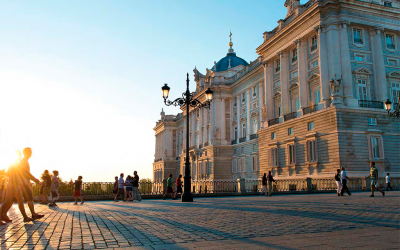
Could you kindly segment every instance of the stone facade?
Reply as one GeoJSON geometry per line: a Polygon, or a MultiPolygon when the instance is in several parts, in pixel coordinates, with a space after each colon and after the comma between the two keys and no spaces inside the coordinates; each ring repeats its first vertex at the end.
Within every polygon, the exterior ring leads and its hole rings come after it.
{"type": "MultiPolygon", "coordinates": [[[[383,103],[388,98],[395,104],[400,93],[400,1],[312,0],[302,4],[297,0],[287,0],[284,5],[288,10],[286,17],[278,21],[278,25],[273,31],[263,33],[264,41],[257,49],[259,58],[249,64],[234,53],[231,42],[228,54],[203,75],[195,68],[196,97],[205,101],[204,90],[210,86],[214,93],[211,109],[190,109],[190,150],[193,180],[234,180],[238,178],[257,179],[264,173],[271,170],[277,178],[303,178],[309,176],[331,176],[339,166],[345,167],[351,177],[368,175],[368,162],[375,161],[381,173],[391,172],[392,176],[400,176],[400,120],[387,115],[383,103]]],[[[184,111],[177,116],[163,116],[156,126],[156,157],[153,165],[155,178],[164,179],[170,170],[174,174],[183,173],[185,143],[184,136],[186,115],[184,111]]]]}

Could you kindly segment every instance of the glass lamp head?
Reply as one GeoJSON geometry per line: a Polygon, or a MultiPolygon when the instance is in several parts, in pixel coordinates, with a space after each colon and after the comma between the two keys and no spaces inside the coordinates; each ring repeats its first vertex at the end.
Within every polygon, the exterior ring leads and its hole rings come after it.
{"type": "Polygon", "coordinates": [[[385,104],[385,107],[387,111],[391,110],[391,104],[392,104],[390,100],[388,98],[384,104],[385,104]]]}
{"type": "Polygon", "coordinates": [[[213,92],[209,87],[205,92],[206,96],[206,101],[211,101],[212,100],[213,92]]]}
{"type": "Polygon", "coordinates": [[[169,95],[170,87],[169,88],[167,84],[165,84],[162,88],[162,94],[164,99],[167,99],[169,95]]]}

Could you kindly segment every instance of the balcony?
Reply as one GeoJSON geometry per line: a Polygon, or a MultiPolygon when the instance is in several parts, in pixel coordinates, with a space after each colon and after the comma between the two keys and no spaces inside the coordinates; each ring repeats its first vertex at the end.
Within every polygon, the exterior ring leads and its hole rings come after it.
{"type": "Polygon", "coordinates": [[[287,121],[293,119],[297,117],[297,112],[294,112],[284,115],[284,121],[287,121]]]}
{"type": "Polygon", "coordinates": [[[209,146],[209,142],[208,141],[204,143],[203,146],[204,147],[209,146]]]}
{"type": "Polygon", "coordinates": [[[246,142],[246,137],[243,137],[239,139],[239,143],[246,142]]]}
{"type": "Polygon", "coordinates": [[[359,44],[363,44],[363,40],[360,38],[354,38],[354,43],[359,44]]]}
{"type": "Polygon", "coordinates": [[[303,109],[303,115],[309,114],[317,111],[317,105],[312,105],[312,106],[304,108],[303,109]]]}
{"type": "Polygon", "coordinates": [[[395,45],[393,44],[387,44],[387,49],[395,50],[395,45]]]}
{"type": "Polygon", "coordinates": [[[258,134],[254,134],[250,135],[250,140],[253,140],[258,138],[258,134]]]}
{"type": "Polygon", "coordinates": [[[317,44],[313,44],[311,47],[311,51],[313,51],[317,50],[318,46],[317,44]]]}
{"type": "Polygon", "coordinates": [[[363,100],[359,100],[359,107],[364,108],[369,108],[380,109],[384,109],[384,105],[383,102],[375,101],[363,100]]]}
{"type": "Polygon", "coordinates": [[[271,125],[279,124],[279,118],[275,118],[275,119],[268,120],[268,126],[273,126],[271,125]]]}
{"type": "Polygon", "coordinates": [[[231,145],[233,145],[237,144],[236,140],[232,140],[231,143],[231,145]]]}
{"type": "Polygon", "coordinates": [[[297,60],[297,55],[295,56],[293,56],[292,61],[292,63],[295,63],[297,60]]]}

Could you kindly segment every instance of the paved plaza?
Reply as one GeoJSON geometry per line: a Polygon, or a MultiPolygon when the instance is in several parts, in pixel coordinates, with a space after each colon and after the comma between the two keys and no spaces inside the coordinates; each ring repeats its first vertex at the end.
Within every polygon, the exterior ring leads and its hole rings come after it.
{"type": "Polygon", "coordinates": [[[372,199],[367,192],[354,193],[351,197],[338,197],[334,194],[284,195],[268,197],[260,196],[227,197],[217,198],[198,198],[192,203],[183,203],[179,201],[147,200],[131,203],[106,201],[90,202],[77,206],[70,202],[60,203],[56,209],[41,205],[36,206],[37,210],[46,216],[41,220],[24,224],[15,204],[10,212],[13,223],[0,227],[1,249],[110,249],[114,248],[123,249],[262,249],[270,248],[281,249],[331,249],[335,248],[398,249],[399,245],[400,227],[399,217],[400,192],[387,192],[386,198],[379,195],[372,199]]]}

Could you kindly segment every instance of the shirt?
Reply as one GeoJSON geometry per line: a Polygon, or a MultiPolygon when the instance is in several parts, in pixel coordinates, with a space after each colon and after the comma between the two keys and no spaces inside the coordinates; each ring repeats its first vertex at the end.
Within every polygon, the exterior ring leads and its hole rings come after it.
{"type": "Polygon", "coordinates": [[[13,186],[13,187],[20,186],[21,184],[21,180],[20,176],[18,172],[18,169],[19,165],[17,164],[11,164],[8,169],[7,174],[9,178],[9,184],[13,186]]]}
{"type": "Polygon", "coordinates": [[[167,180],[167,187],[172,187],[172,181],[170,176],[167,180]]]}
{"type": "Polygon", "coordinates": [[[120,177],[119,180],[118,188],[124,188],[124,182],[125,184],[123,177],[120,177]]]}
{"type": "MultiPolygon", "coordinates": [[[[19,166],[21,170],[21,172],[25,172],[26,171],[30,173],[30,166],[28,162],[24,157],[23,159],[21,159],[19,166]]],[[[26,177],[22,177],[21,180],[21,184],[24,185],[30,185],[30,179],[26,177]]]]}
{"type": "Polygon", "coordinates": [[[179,187],[182,185],[182,182],[180,178],[178,177],[176,180],[176,186],[179,187]]]}
{"type": "Polygon", "coordinates": [[[376,179],[377,177],[377,171],[376,167],[372,167],[370,170],[370,174],[372,179],[376,179]]]}
{"type": "Polygon", "coordinates": [[[76,191],[80,191],[82,187],[82,181],[80,180],[76,180],[75,183],[75,189],[76,191]]]}
{"type": "Polygon", "coordinates": [[[267,177],[268,181],[270,182],[274,181],[273,176],[270,174],[268,174],[267,177]]]}
{"type": "Polygon", "coordinates": [[[54,176],[52,178],[52,187],[55,188],[59,188],[60,185],[58,177],[54,176]]]}
{"type": "Polygon", "coordinates": [[[386,176],[386,183],[390,183],[390,177],[388,176],[386,176]]]}
{"type": "Polygon", "coordinates": [[[132,182],[132,186],[134,187],[138,187],[139,183],[139,176],[137,175],[135,176],[134,177],[132,182]]]}
{"type": "Polygon", "coordinates": [[[118,180],[115,180],[114,185],[114,186],[115,191],[118,187],[118,180]]]}
{"type": "Polygon", "coordinates": [[[264,175],[262,178],[262,185],[267,185],[267,179],[264,175]]]}
{"type": "Polygon", "coordinates": [[[44,177],[45,187],[50,187],[51,185],[51,179],[50,175],[48,175],[44,177]]]}
{"type": "Polygon", "coordinates": [[[340,181],[340,173],[336,173],[338,174],[335,174],[335,179],[336,181],[340,181]]]}
{"type": "Polygon", "coordinates": [[[347,175],[345,171],[343,169],[341,172],[341,179],[343,180],[347,180],[347,175]]]}

